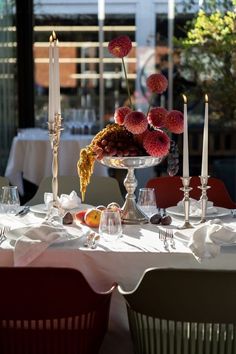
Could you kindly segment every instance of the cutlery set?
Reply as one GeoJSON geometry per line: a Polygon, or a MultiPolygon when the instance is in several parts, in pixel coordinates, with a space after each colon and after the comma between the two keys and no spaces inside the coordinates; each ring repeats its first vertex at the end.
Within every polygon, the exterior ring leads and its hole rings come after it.
{"type": "Polygon", "coordinates": [[[30,210],[30,207],[29,206],[25,206],[25,207],[15,214],[15,216],[23,216],[27,214],[30,210]]]}
{"type": "Polygon", "coordinates": [[[164,247],[167,250],[169,250],[169,244],[171,248],[173,249],[177,248],[175,246],[175,242],[174,237],[173,230],[169,229],[165,229],[165,230],[159,228],[159,239],[163,241],[164,247]]]}

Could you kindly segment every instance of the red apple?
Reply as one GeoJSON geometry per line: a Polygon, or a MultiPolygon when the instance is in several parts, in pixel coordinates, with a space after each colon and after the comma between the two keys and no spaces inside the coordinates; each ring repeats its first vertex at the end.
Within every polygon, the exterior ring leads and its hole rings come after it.
{"type": "Polygon", "coordinates": [[[85,223],[85,222],[84,218],[87,211],[87,209],[83,210],[81,210],[76,213],[75,214],[75,220],[81,222],[81,223],[85,223]]]}

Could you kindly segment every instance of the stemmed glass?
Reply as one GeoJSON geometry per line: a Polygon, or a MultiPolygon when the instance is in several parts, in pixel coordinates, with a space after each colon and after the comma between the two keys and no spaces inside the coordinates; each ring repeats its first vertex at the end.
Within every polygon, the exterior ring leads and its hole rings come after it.
{"type": "Polygon", "coordinates": [[[84,113],[85,119],[85,124],[86,124],[88,128],[88,132],[90,136],[92,133],[92,128],[96,121],[96,117],[95,110],[93,109],[86,109],[84,113]]]}
{"type": "Polygon", "coordinates": [[[18,191],[17,186],[4,186],[3,185],[2,190],[1,204],[3,212],[10,214],[15,214],[17,213],[20,206],[20,202],[19,195],[18,191]]]}
{"type": "Polygon", "coordinates": [[[155,189],[153,188],[140,188],[139,191],[138,200],[137,204],[140,209],[150,218],[156,211],[156,202],[155,189]]]}
{"type": "Polygon", "coordinates": [[[86,123],[85,118],[85,110],[82,108],[76,110],[76,120],[78,127],[79,129],[80,127],[81,133],[82,134],[86,133],[85,132],[85,127],[86,123]]]}
{"type": "Polygon", "coordinates": [[[110,242],[117,240],[122,234],[122,229],[120,212],[118,211],[107,210],[103,210],[101,216],[99,227],[99,233],[104,240],[110,242]]]}

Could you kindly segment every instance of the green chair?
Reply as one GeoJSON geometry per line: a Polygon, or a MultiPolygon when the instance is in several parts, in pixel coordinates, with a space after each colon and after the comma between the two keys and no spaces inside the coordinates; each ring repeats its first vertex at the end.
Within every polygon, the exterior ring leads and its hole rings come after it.
{"type": "Polygon", "coordinates": [[[4,186],[8,186],[9,185],[9,181],[6,177],[0,176],[0,188],[4,186]]]}
{"type": "Polygon", "coordinates": [[[127,292],[119,286],[118,290],[125,297],[127,308],[130,328],[135,354],[236,354],[236,271],[176,269],[161,269],[153,268],[145,271],[136,288],[132,291],[127,292]]]}
{"type": "MultiPolygon", "coordinates": [[[[91,181],[87,189],[84,203],[89,204],[96,206],[101,204],[106,205],[112,202],[116,202],[122,206],[124,202],[120,190],[118,182],[115,178],[110,177],[96,176],[92,176],[91,181]]],[[[80,179],[76,176],[58,176],[58,193],[59,197],[62,193],[69,194],[73,189],[80,197],[80,179]]],[[[27,205],[33,205],[40,204],[44,203],[44,193],[52,191],[52,177],[45,177],[40,184],[38,190],[35,195],[31,200],[27,202],[27,205]]]]}

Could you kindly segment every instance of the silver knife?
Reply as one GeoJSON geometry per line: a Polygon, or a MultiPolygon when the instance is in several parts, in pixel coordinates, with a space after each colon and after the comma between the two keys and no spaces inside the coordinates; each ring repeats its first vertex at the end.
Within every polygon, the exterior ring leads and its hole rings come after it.
{"type": "Polygon", "coordinates": [[[29,206],[25,206],[24,208],[19,211],[19,212],[14,215],[16,216],[23,216],[27,214],[30,210],[30,207],[29,206]]]}

